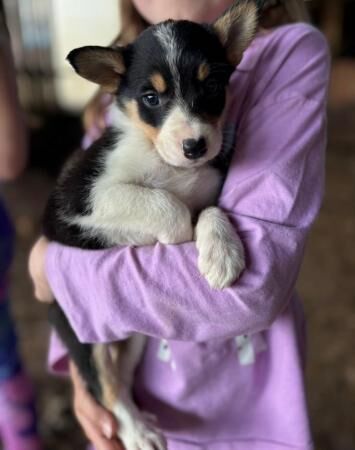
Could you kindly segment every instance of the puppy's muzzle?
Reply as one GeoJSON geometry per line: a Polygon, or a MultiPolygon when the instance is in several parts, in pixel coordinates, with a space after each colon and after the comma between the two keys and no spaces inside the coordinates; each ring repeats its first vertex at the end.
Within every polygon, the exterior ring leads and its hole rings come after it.
{"type": "Polygon", "coordinates": [[[205,155],[207,151],[207,144],[205,138],[201,137],[201,138],[197,140],[195,139],[187,139],[183,140],[183,149],[184,155],[187,159],[194,160],[198,159],[205,155]]]}

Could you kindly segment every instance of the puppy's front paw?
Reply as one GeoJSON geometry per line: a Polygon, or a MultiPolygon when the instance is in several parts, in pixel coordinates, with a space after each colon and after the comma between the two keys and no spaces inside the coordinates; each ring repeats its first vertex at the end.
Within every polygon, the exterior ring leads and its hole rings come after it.
{"type": "Polygon", "coordinates": [[[233,242],[222,239],[217,234],[211,235],[210,241],[205,241],[198,247],[199,251],[198,266],[201,273],[206,279],[211,287],[217,289],[222,289],[231,285],[239,276],[245,267],[244,253],[241,246],[233,242]]]}
{"type": "Polygon", "coordinates": [[[232,285],[234,281],[238,278],[245,267],[245,263],[244,250],[241,241],[226,216],[217,208],[210,208],[203,212],[196,228],[196,244],[199,252],[198,263],[198,267],[201,273],[206,279],[211,287],[217,289],[222,289],[232,285]]]}

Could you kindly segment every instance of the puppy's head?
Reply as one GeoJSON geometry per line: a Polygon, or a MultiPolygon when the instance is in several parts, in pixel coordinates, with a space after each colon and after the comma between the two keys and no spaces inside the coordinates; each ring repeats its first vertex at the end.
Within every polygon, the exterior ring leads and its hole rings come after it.
{"type": "Polygon", "coordinates": [[[231,74],[255,34],[257,21],[257,9],[253,0],[240,0],[212,25],[200,25],[187,21],[169,21],[150,27],[141,34],[134,43],[126,47],[115,48],[85,47],[74,50],[69,54],[68,59],[79,75],[102,86],[106,90],[116,95],[118,106],[145,134],[161,157],[169,164],[181,167],[192,167],[201,165],[212,159],[219,153],[222,143],[222,118],[226,100],[226,91],[231,74]]]}

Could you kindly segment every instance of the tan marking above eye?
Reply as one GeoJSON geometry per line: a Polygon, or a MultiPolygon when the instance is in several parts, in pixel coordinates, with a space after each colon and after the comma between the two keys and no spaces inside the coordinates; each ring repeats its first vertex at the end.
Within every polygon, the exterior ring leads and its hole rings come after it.
{"type": "Polygon", "coordinates": [[[204,81],[208,76],[210,72],[210,68],[208,64],[204,62],[205,63],[200,64],[200,65],[198,69],[197,77],[199,81],[204,81]]]}
{"type": "Polygon", "coordinates": [[[150,80],[153,86],[156,90],[156,91],[160,93],[164,93],[167,89],[167,85],[165,80],[162,75],[158,72],[155,72],[150,78],[150,80]]]}
{"type": "Polygon", "coordinates": [[[160,129],[156,128],[149,124],[143,121],[139,114],[137,102],[134,100],[125,103],[125,107],[127,115],[129,116],[132,121],[136,124],[138,128],[142,130],[149,140],[155,145],[156,140],[157,140],[160,129]]]}

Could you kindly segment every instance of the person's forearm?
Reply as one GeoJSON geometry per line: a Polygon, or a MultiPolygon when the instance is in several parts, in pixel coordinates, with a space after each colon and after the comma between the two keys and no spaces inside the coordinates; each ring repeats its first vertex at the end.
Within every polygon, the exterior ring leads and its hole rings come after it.
{"type": "Polygon", "coordinates": [[[101,342],[118,340],[135,332],[166,339],[200,341],[223,338],[244,334],[252,334],[269,327],[291,296],[299,268],[295,261],[300,261],[303,253],[304,234],[296,230],[289,235],[287,244],[281,249],[267,239],[272,230],[249,230],[247,221],[239,224],[247,248],[257,248],[260,255],[249,255],[248,270],[233,287],[220,291],[211,289],[196,267],[197,253],[193,243],[176,246],[165,246],[158,244],[153,248],[125,248],[108,251],[89,252],[76,249],[70,249],[53,244],[50,248],[47,261],[51,285],[80,340],[84,342],[101,342]],[[71,274],[70,281],[58,267],[68,267],[71,274]],[[283,274],[287,271],[287,279],[283,274]]]}

